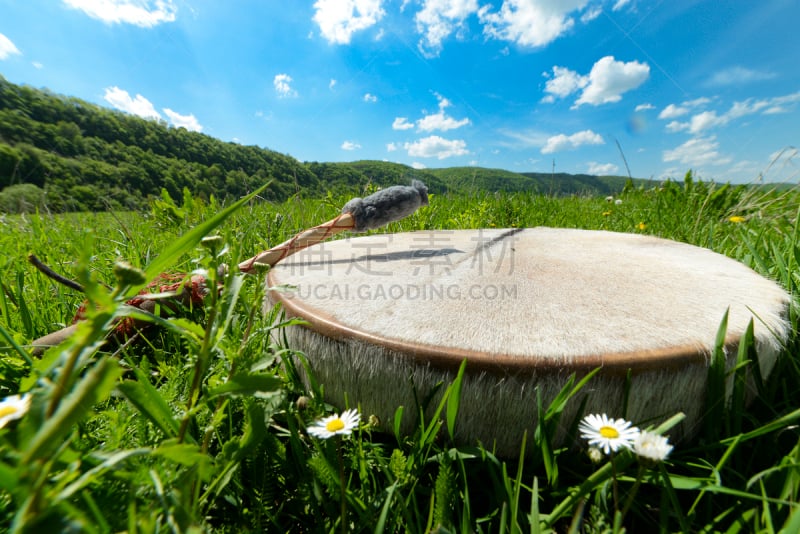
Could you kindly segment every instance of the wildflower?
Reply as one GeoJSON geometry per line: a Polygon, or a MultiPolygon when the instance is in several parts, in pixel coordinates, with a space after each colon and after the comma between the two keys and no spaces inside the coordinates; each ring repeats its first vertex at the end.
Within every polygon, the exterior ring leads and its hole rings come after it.
{"type": "Polygon", "coordinates": [[[601,450],[596,447],[589,447],[587,454],[589,458],[592,463],[596,464],[600,463],[603,459],[603,454],[601,450]]]}
{"type": "Polygon", "coordinates": [[[608,216],[609,216],[613,213],[610,211],[606,211],[602,213],[602,215],[607,217],[608,216]]]}
{"type": "Polygon", "coordinates": [[[301,396],[296,399],[295,405],[298,410],[303,410],[307,409],[310,405],[311,404],[311,400],[309,397],[305,396],[301,396]]]}
{"type": "Polygon", "coordinates": [[[622,199],[616,199],[615,201],[614,199],[614,204],[617,205],[621,205],[623,203],[622,199]]]}
{"type": "Polygon", "coordinates": [[[354,408],[343,412],[341,415],[336,414],[324,418],[313,423],[308,429],[308,433],[318,438],[327,439],[336,435],[349,435],[358,425],[360,421],[360,415],[354,408]]]}
{"type": "Polygon", "coordinates": [[[124,261],[118,261],[114,264],[113,273],[119,286],[133,286],[143,284],[147,281],[145,272],[124,261]]]}
{"type": "Polygon", "coordinates": [[[14,395],[7,397],[0,402],[0,428],[5,427],[9,422],[23,417],[27,412],[30,406],[31,398],[29,394],[22,395],[14,395]]]}
{"type": "Polygon", "coordinates": [[[657,463],[665,460],[672,450],[673,446],[669,444],[667,437],[648,431],[643,431],[633,440],[633,451],[641,458],[650,462],[657,463]]]}
{"type": "Polygon", "coordinates": [[[745,221],[746,220],[743,216],[733,215],[735,216],[730,216],[728,219],[729,222],[736,223],[741,223],[745,221]]]}
{"type": "Polygon", "coordinates": [[[647,226],[644,222],[641,222],[636,225],[636,228],[641,231],[645,230],[647,226]]]}
{"type": "Polygon", "coordinates": [[[614,197],[611,195],[606,197],[605,198],[606,202],[610,202],[614,201],[614,197]]]}
{"type": "Polygon", "coordinates": [[[583,438],[588,440],[589,445],[598,447],[606,454],[617,451],[620,447],[631,448],[633,442],[639,433],[639,429],[632,426],[632,423],[621,418],[616,420],[610,419],[605,414],[599,415],[595,414],[591,414],[584,417],[579,426],[579,430],[583,438]]]}
{"type": "Polygon", "coordinates": [[[201,239],[201,245],[212,251],[216,251],[219,247],[224,241],[223,237],[219,235],[214,235],[210,236],[206,236],[201,239]]]}

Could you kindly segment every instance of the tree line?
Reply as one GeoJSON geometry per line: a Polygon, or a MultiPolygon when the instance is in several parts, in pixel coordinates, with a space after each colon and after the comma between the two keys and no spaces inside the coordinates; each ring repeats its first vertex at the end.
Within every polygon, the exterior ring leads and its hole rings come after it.
{"type": "Polygon", "coordinates": [[[169,126],[163,121],[144,119],[44,90],[13,84],[0,77],[0,211],[19,211],[13,204],[26,201],[45,202],[48,209],[55,211],[69,211],[146,208],[146,199],[159,196],[163,187],[175,200],[181,199],[184,187],[200,198],[238,198],[271,181],[265,195],[268,200],[281,200],[299,192],[315,194],[328,189],[308,166],[287,155],[263,148],[221,141],[207,135],[169,126]]]}
{"type": "Polygon", "coordinates": [[[422,170],[399,164],[379,161],[358,161],[346,163],[300,162],[292,157],[269,149],[222,141],[204,134],[170,126],[162,120],[145,119],[42,89],[10,83],[0,75],[0,213],[40,210],[62,211],[147,210],[149,199],[160,198],[164,189],[173,200],[180,201],[186,188],[196,197],[208,200],[213,197],[222,202],[244,196],[267,182],[271,184],[263,195],[266,200],[280,201],[297,194],[320,195],[329,192],[356,192],[421,179],[435,193],[446,191],[518,191],[563,194],[608,194],[610,189],[621,189],[623,182],[603,183],[597,177],[524,173],[469,167],[422,170]]]}

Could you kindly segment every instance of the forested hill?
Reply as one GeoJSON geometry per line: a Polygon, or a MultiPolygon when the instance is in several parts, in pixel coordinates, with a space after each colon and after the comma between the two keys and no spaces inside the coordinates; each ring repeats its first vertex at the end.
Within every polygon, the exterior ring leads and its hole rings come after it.
{"type": "Polygon", "coordinates": [[[168,126],[165,122],[145,119],[44,90],[12,84],[0,76],[0,213],[44,206],[53,211],[68,211],[147,208],[147,197],[159,195],[163,187],[176,200],[181,198],[183,189],[188,188],[194,196],[223,199],[239,198],[271,180],[272,184],[263,196],[269,199],[281,200],[295,193],[320,194],[332,189],[354,191],[368,184],[383,186],[410,182],[414,177],[423,180],[434,193],[449,190],[530,191],[559,194],[605,194],[622,189],[625,180],[559,175],[520,174],[499,170],[468,167],[444,169],[418,170],[405,165],[374,161],[359,161],[348,163],[302,163],[290,156],[263,148],[220,141],[207,135],[168,126]]]}
{"type": "Polygon", "coordinates": [[[322,189],[318,179],[308,168],[289,156],[256,147],[223,142],[206,135],[168,126],[164,122],[145,119],[100,107],[81,100],[10,83],[0,77],[0,187],[23,183],[33,184],[46,190],[48,208],[56,210],[99,210],[113,208],[142,209],[147,195],[158,195],[163,186],[176,199],[182,197],[182,188],[187,187],[197,196],[239,197],[274,178],[274,184],[266,195],[275,198],[284,198],[300,188],[316,192],[322,189]]]}

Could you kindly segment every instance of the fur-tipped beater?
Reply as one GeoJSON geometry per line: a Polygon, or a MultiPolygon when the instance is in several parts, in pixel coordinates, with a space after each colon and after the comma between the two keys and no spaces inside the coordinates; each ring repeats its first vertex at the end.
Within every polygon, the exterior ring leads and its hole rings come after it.
{"type": "Polygon", "coordinates": [[[342,213],[351,213],[355,220],[354,231],[361,232],[382,227],[389,223],[403,218],[415,212],[420,206],[428,205],[427,188],[424,183],[418,180],[413,180],[410,186],[393,186],[379,191],[365,198],[353,198],[343,207],[342,213]]]}

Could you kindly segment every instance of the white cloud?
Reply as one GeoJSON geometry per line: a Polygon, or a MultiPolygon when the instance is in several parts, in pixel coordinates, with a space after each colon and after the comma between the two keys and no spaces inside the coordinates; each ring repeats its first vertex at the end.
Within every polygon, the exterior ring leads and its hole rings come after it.
{"type": "Polygon", "coordinates": [[[734,66],[729,68],[718,71],[704,84],[710,87],[716,87],[734,85],[742,85],[752,82],[772,79],[776,77],[775,73],[767,71],[760,71],[738,66],[734,66]]]}
{"type": "Polygon", "coordinates": [[[313,17],[314,22],[319,26],[322,36],[332,44],[349,44],[353,34],[369,28],[377,23],[386,14],[381,5],[381,0],[318,0],[313,6],[316,11],[313,17]]]}
{"type": "Polygon", "coordinates": [[[430,113],[417,120],[413,123],[409,122],[408,117],[396,117],[393,122],[392,127],[395,130],[406,130],[414,128],[415,124],[419,132],[445,131],[462,127],[471,124],[470,118],[456,119],[446,114],[444,110],[452,105],[450,101],[441,95],[437,94],[436,95],[439,102],[438,106],[439,110],[437,113],[430,113]]]}
{"type": "Polygon", "coordinates": [[[124,23],[147,28],[155,26],[162,23],[175,21],[177,9],[172,0],[63,0],[64,4],[69,8],[81,10],[87,15],[108,24],[119,24],[124,23]]]}
{"type": "Polygon", "coordinates": [[[144,118],[157,119],[161,119],[161,115],[156,110],[151,102],[139,94],[132,98],[128,92],[117,87],[113,86],[105,89],[104,99],[115,108],[144,118]]]}
{"type": "Polygon", "coordinates": [[[275,90],[280,98],[298,97],[298,93],[290,85],[293,80],[288,74],[282,73],[275,76],[273,80],[273,83],[275,90]]]}
{"type": "Polygon", "coordinates": [[[690,123],[686,122],[672,121],[667,124],[665,128],[669,132],[673,133],[689,129],[690,123]]]}
{"type": "Polygon", "coordinates": [[[427,167],[426,165],[420,162],[412,162],[411,165],[412,168],[419,170],[426,169],[427,167]]]}
{"type": "Polygon", "coordinates": [[[337,83],[337,80],[335,79],[331,79],[329,83],[329,89],[332,90],[334,89],[337,83]]]}
{"type": "Polygon", "coordinates": [[[458,120],[446,115],[444,110],[451,105],[450,101],[441,95],[437,95],[439,102],[439,112],[433,114],[429,114],[420,119],[416,123],[419,131],[429,132],[438,130],[445,131],[462,127],[471,123],[469,118],[458,120]]]}
{"type": "Polygon", "coordinates": [[[389,143],[388,142],[386,146],[387,152],[393,152],[397,150],[398,148],[398,146],[393,142],[389,143]]]}
{"type": "Polygon", "coordinates": [[[429,132],[438,130],[441,131],[445,131],[462,127],[471,123],[469,118],[458,120],[448,116],[442,111],[435,114],[428,115],[417,121],[417,124],[419,131],[429,132]]]}
{"type": "Polygon", "coordinates": [[[603,164],[595,162],[589,162],[588,171],[587,169],[588,174],[596,175],[600,176],[613,175],[617,173],[618,169],[617,165],[611,163],[607,163],[603,164]]]}
{"type": "Polygon", "coordinates": [[[679,117],[689,113],[690,110],[686,107],[682,106],[678,106],[674,104],[669,104],[659,113],[658,118],[661,119],[670,119],[679,117]]]}
{"type": "Polygon", "coordinates": [[[756,113],[761,110],[771,106],[771,99],[763,100],[759,100],[747,99],[747,100],[734,103],[729,111],[725,113],[725,117],[729,119],[733,119],[756,113]]]}
{"type": "MultiPolygon", "coordinates": [[[[587,76],[583,76],[567,68],[558,66],[552,67],[553,77],[547,80],[545,87],[545,92],[549,94],[541,100],[544,102],[554,102],[556,97],[561,98],[565,97],[581,89],[585,88],[589,81],[587,76]]],[[[544,76],[550,77],[548,73],[544,73],[544,76]]]]}
{"type": "Polygon", "coordinates": [[[32,61],[32,66],[37,69],[41,69],[45,66],[42,63],[34,61],[33,63],[32,61]]]}
{"type": "Polygon", "coordinates": [[[615,12],[620,10],[630,3],[630,0],[617,0],[617,1],[612,8],[612,12],[613,10],[615,12]]]}
{"type": "Polygon", "coordinates": [[[590,130],[585,130],[568,136],[564,134],[560,134],[548,138],[544,146],[541,150],[541,153],[546,154],[577,148],[583,145],[595,145],[604,144],[603,138],[598,134],[590,130]]]}
{"type": "Polygon", "coordinates": [[[626,62],[616,61],[613,56],[605,56],[595,63],[589,75],[589,82],[576,102],[575,107],[585,104],[597,105],[616,102],[620,100],[622,94],[638,87],[646,81],[649,76],[650,68],[648,64],[635,61],[626,62]]]}
{"type": "Polygon", "coordinates": [[[369,103],[374,103],[378,101],[378,97],[369,93],[366,93],[363,97],[363,101],[369,103]]]}
{"type": "Polygon", "coordinates": [[[4,60],[8,58],[13,55],[21,55],[21,53],[14,44],[11,40],[1,33],[0,34],[0,60],[4,60]]]}
{"type": "Polygon", "coordinates": [[[352,141],[347,140],[342,143],[341,148],[344,150],[350,151],[354,150],[359,149],[362,147],[359,143],[352,141]]]}
{"type": "Polygon", "coordinates": [[[470,154],[466,147],[466,142],[462,140],[451,140],[445,139],[439,136],[434,135],[420,139],[412,143],[405,143],[404,148],[408,151],[408,155],[414,157],[422,157],[426,158],[435,157],[441,160],[449,157],[470,154]]]}
{"type": "Polygon", "coordinates": [[[574,21],[569,15],[572,11],[582,10],[589,0],[505,0],[497,13],[490,12],[488,7],[481,8],[479,15],[481,21],[485,24],[484,31],[486,35],[497,39],[511,41],[521,46],[540,47],[547,45],[574,26],[574,21]]]}
{"type": "MultiPolygon", "coordinates": [[[[680,105],[672,104],[667,105],[659,114],[657,118],[664,120],[677,118],[690,113],[691,109],[704,106],[712,101],[706,97],[701,97],[693,100],[684,101],[680,105]]],[[[676,124],[674,120],[670,125],[674,126],[676,124]]],[[[686,125],[688,128],[688,123],[680,123],[686,125]]]]}
{"type": "MultiPolygon", "coordinates": [[[[588,75],[583,75],[564,67],[554,66],[552,70],[553,76],[545,83],[545,92],[549,94],[543,98],[542,102],[553,102],[558,98],[563,98],[577,92],[582,91],[574,106],[576,108],[583,104],[598,105],[620,101],[623,93],[639,87],[649,76],[650,67],[646,64],[636,61],[624,62],[615,60],[613,56],[605,56],[596,62],[588,75]]],[[[549,73],[544,73],[544,77],[550,77],[549,73]]]]}
{"type": "Polygon", "coordinates": [[[392,129],[395,130],[406,130],[414,128],[413,123],[410,123],[406,117],[398,117],[393,120],[392,129]]]}
{"type": "MultiPolygon", "coordinates": [[[[787,95],[763,99],[755,99],[751,98],[733,103],[727,112],[720,114],[713,110],[700,112],[692,116],[688,122],[671,121],[666,127],[667,131],[674,132],[685,130],[693,134],[698,134],[706,130],[727,125],[732,121],[744,117],[760,113],[765,114],[771,114],[789,111],[792,105],[800,102],[800,91],[787,95]]],[[[687,106],[708,104],[709,99],[698,99],[693,101],[683,103],[684,107],[679,108],[671,104],[660,113],[659,118],[666,118],[678,116],[689,112],[687,106]]]]}
{"type": "Polygon", "coordinates": [[[203,128],[193,114],[186,115],[182,115],[168,108],[164,108],[163,110],[172,125],[176,127],[182,127],[190,131],[201,132],[203,128]]]}
{"type": "Polygon", "coordinates": [[[770,99],[769,103],[775,105],[794,104],[800,102],[800,91],[794,93],[770,99]]]}
{"type": "Polygon", "coordinates": [[[790,111],[789,109],[781,106],[773,106],[763,111],[763,114],[767,115],[778,114],[786,113],[790,111]]]}
{"type": "Polygon", "coordinates": [[[696,134],[710,128],[717,126],[726,124],[730,119],[724,116],[720,117],[713,111],[705,111],[693,116],[690,120],[688,129],[690,133],[696,134]]]}
{"type": "Polygon", "coordinates": [[[697,137],[689,140],[672,150],[667,150],[662,153],[662,160],[665,162],[677,161],[684,165],[694,168],[709,165],[724,165],[730,163],[731,158],[720,154],[718,150],[719,146],[715,136],[697,137]]]}
{"type": "Polygon", "coordinates": [[[637,105],[635,108],[635,112],[639,112],[644,111],[655,109],[655,106],[649,103],[645,103],[643,104],[637,105]]]}
{"type": "Polygon", "coordinates": [[[581,22],[585,24],[597,18],[602,12],[602,7],[598,5],[596,6],[591,6],[582,14],[580,18],[581,22]]]}
{"type": "Polygon", "coordinates": [[[442,48],[442,42],[453,33],[463,28],[464,22],[468,17],[478,11],[478,0],[424,0],[422,8],[415,16],[416,27],[418,32],[423,35],[419,43],[419,49],[425,55],[430,57],[438,55],[442,48]]]}
{"type": "Polygon", "coordinates": [[[711,99],[706,97],[701,97],[693,100],[685,101],[682,104],[691,108],[703,106],[711,102],[711,99]]]}

